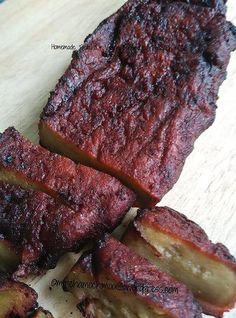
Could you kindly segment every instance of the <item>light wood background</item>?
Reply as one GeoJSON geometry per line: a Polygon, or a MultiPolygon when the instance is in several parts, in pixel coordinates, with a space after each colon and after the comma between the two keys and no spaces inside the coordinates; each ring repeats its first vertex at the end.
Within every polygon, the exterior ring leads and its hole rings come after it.
{"type": "MultiPolygon", "coordinates": [[[[69,64],[72,52],[68,50],[51,50],[51,44],[62,44],[79,46],[87,35],[93,31],[100,21],[118,9],[126,1],[122,0],[59,0],[6,0],[0,6],[0,132],[9,126],[14,126],[33,141],[37,141],[37,124],[40,113],[47,100],[49,91],[53,89],[58,79],[69,64]]],[[[233,53],[228,72],[228,77],[221,89],[218,104],[217,118],[214,124],[196,143],[194,151],[188,159],[181,177],[173,189],[169,192],[161,203],[183,212],[203,227],[214,242],[220,241],[227,245],[236,257],[236,97],[236,53],[233,53]]],[[[56,318],[75,317],[80,317],[76,306],[76,302],[70,294],[62,292],[60,288],[49,289],[51,279],[56,278],[61,279],[72,265],[75,257],[67,254],[62,260],[56,270],[50,272],[42,278],[34,278],[27,280],[39,293],[39,303],[52,311],[56,318]]],[[[228,18],[236,24],[236,0],[228,0],[228,18]]],[[[236,317],[236,310],[224,315],[228,318],[236,317]]]]}

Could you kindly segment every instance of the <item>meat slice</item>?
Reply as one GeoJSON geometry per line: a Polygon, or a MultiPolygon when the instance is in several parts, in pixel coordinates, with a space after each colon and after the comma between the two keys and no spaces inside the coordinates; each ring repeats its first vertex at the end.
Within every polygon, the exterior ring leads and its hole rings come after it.
{"type": "Polygon", "coordinates": [[[40,308],[36,310],[33,314],[28,317],[30,318],[53,318],[52,314],[48,311],[47,311],[40,307],[40,308]]]}
{"type": "Polygon", "coordinates": [[[22,189],[22,187],[0,183],[0,233],[4,239],[0,241],[0,254],[1,268],[6,272],[14,273],[14,277],[21,276],[25,276],[30,273],[37,273],[55,267],[59,257],[66,252],[79,250],[87,241],[91,241],[101,234],[102,228],[106,231],[111,229],[102,215],[95,221],[93,215],[87,217],[82,213],[87,211],[81,209],[81,213],[75,211],[58,201],[44,193],[36,191],[22,189]]]}
{"type": "Polygon", "coordinates": [[[139,204],[146,207],[155,205],[172,187],[179,177],[186,159],[193,149],[194,143],[198,136],[214,122],[217,96],[219,87],[225,78],[231,51],[236,48],[236,28],[225,19],[225,0],[175,0],[130,0],[116,13],[101,23],[94,33],[87,38],[82,48],[73,54],[71,65],[59,81],[42,114],[39,127],[41,144],[53,151],[64,154],[76,161],[106,172],[120,179],[123,183],[137,192],[139,196],[139,204]]]}
{"type": "MultiPolygon", "coordinates": [[[[14,277],[21,276],[25,276],[30,273],[37,273],[41,271],[55,267],[57,260],[65,251],[76,250],[88,237],[85,229],[77,232],[77,238],[73,237],[68,229],[68,222],[75,217],[76,212],[44,193],[30,190],[26,190],[16,185],[11,185],[0,182],[0,233],[3,239],[0,242],[0,257],[2,270],[8,273],[14,273],[14,277]]],[[[94,238],[94,230],[91,226],[91,239],[94,238]]]]}
{"type": "Polygon", "coordinates": [[[178,280],[186,284],[191,290],[202,306],[205,313],[218,317],[222,317],[223,313],[233,307],[236,301],[236,261],[225,246],[219,243],[213,244],[208,238],[205,232],[195,223],[187,219],[184,215],[166,207],[162,208],[158,207],[156,208],[140,210],[136,218],[123,237],[123,243],[154,264],[160,269],[175,277],[178,280]]]}
{"type": "MultiPolygon", "coordinates": [[[[13,184],[18,184],[25,188],[35,189],[44,192],[53,197],[58,199],[79,213],[84,213],[84,217],[89,218],[92,213],[94,222],[99,221],[98,217],[103,218],[107,225],[110,226],[117,222],[118,218],[122,217],[131,206],[135,199],[134,193],[121,184],[118,180],[108,175],[87,167],[76,164],[71,160],[50,152],[42,147],[34,144],[22,136],[16,129],[11,127],[6,129],[4,133],[0,134],[0,180],[13,184]]],[[[72,227],[70,231],[74,231],[72,227]]]]}
{"type": "Polygon", "coordinates": [[[17,282],[10,280],[4,275],[0,273],[0,318],[7,318],[14,317],[25,318],[30,312],[32,310],[36,307],[37,303],[37,293],[32,289],[26,285],[22,283],[17,282]]]}
{"type": "MultiPolygon", "coordinates": [[[[14,272],[17,268],[20,261],[20,255],[19,250],[14,244],[7,240],[0,234],[0,272],[9,273],[10,273],[14,272]]],[[[1,216],[2,208],[1,203],[2,205],[1,194],[0,196],[0,229],[1,227],[1,221],[2,217],[1,216]]],[[[0,232],[1,233],[1,229],[0,232]]]]}
{"type": "Polygon", "coordinates": [[[70,291],[80,300],[79,307],[84,317],[89,318],[104,317],[125,318],[143,317],[156,318],[196,318],[201,317],[201,311],[199,306],[194,299],[190,291],[182,284],[159,270],[145,259],[139,256],[115,239],[106,234],[105,238],[99,241],[97,246],[92,252],[87,252],[83,255],[65,280],[64,285],[65,289],[70,291]],[[169,292],[163,292],[168,289],[169,292]]]}
{"type": "Polygon", "coordinates": [[[2,188],[3,212],[3,218],[8,232],[20,237],[18,231],[14,233],[14,228],[22,227],[22,232],[25,225],[24,222],[31,222],[34,229],[34,236],[38,234],[36,229],[41,230],[40,224],[46,224],[44,228],[45,232],[43,234],[49,245],[54,245],[50,238],[51,234],[55,240],[57,238],[54,248],[64,248],[72,247],[75,242],[81,243],[89,239],[92,239],[107,231],[112,231],[120,222],[135,200],[135,194],[124,186],[114,178],[103,173],[81,165],[77,165],[71,160],[52,153],[22,137],[14,128],[10,128],[0,135],[0,180],[4,181],[11,184],[17,184],[27,189],[33,189],[47,194],[65,205],[57,204],[47,196],[41,193],[35,193],[19,190],[19,195],[22,196],[22,202],[16,200],[19,205],[19,212],[16,206],[8,205],[8,190],[13,202],[18,195],[13,188],[2,188]],[[7,209],[12,208],[12,220],[4,211],[4,204],[9,207],[7,209]],[[31,204],[33,211],[27,208],[27,204],[31,204]],[[56,228],[59,233],[53,233],[56,228]],[[19,217],[15,225],[14,220],[19,217]],[[37,207],[38,213],[34,213],[37,207]]]}
{"type": "Polygon", "coordinates": [[[37,308],[38,307],[37,300],[38,296],[36,292],[31,288],[25,284],[10,279],[5,275],[0,272],[0,318],[27,318],[25,317],[32,318],[53,318],[52,314],[41,307],[37,308]]]}

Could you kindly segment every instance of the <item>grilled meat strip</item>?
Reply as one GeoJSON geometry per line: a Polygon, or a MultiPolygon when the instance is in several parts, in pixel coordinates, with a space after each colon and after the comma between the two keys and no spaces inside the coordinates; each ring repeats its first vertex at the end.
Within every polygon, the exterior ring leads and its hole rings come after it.
{"type": "Polygon", "coordinates": [[[88,216],[88,220],[84,215],[74,211],[65,205],[44,193],[31,190],[26,190],[18,186],[6,184],[0,182],[0,233],[5,240],[0,240],[0,257],[1,265],[4,269],[4,271],[14,273],[14,277],[21,276],[25,276],[30,273],[37,273],[55,267],[60,256],[65,252],[78,250],[88,240],[93,240],[100,232],[88,216]],[[78,224],[76,233],[71,232],[70,225],[72,229],[75,219],[78,224]]]}
{"type": "Polygon", "coordinates": [[[213,123],[215,117],[216,103],[219,88],[226,76],[226,70],[230,57],[230,52],[236,48],[236,28],[225,19],[226,0],[130,0],[116,13],[102,22],[92,35],[87,38],[82,48],[74,54],[71,64],[57,85],[41,115],[40,130],[40,143],[53,151],[66,155],[76,161],[106,172],[116,177],[139,194],[139,205],[146,207],[155,205],[172,187],[180,176],[185,160],[193,149],[194,143],[201,133],[213,123]]]}
{"type": "Polygon", "coordinates": [[[7,183],[20,185],[24,188],[36,190],[48,194],[36,193],[2,185],[1,192],[1,227],[4,227],[4,235],[15,241],[25,233],[29,240],[34,242],[40,253],[41,243],[49,250],[70,249],[96,237],[107,231],[112,231],[122,219],[135,200],[135,194],[114,178],[101,172],[76,164],[69,159],[54,154],[22,137],[14,128],[8,128],[0,137],[0,179],[7,183]],[[34,229],[33,235],[23,229],[29,229],[29,223],[34,229]],[[41,239],[40,235],[44,236],[44,242],[40,243],[41,239]],[[14,206],[11,201],[15,202],[14,206]],[[7,213],[9,209],[11,213],[7,213]]]}
{"type": "Polygon", "coordinates": [[[192,291],[194,295],[200,303],[205,313],[218,317],[222,317],[224,312],[233,307],[236,301],[236,261],[225,246],[219,243],[213,244],[200,226],[186,218],[186,216],[167,207],[156,207],[156,208],[140,210],[134,221],[127,230],[122,241],[125,244],[142,256],[146,258],[160,269],[166,272],[187,285],[192,291]]]}
{"type": "Polygon", "coordinates": [[[10,279],[4,274],[0,273],[0,318],[24,318],[28,317],[35,318],[54,318],[48,311],[46,311],[41,307],[37,309],[38,306],[37,301],[38,296],[36,292],[31,288],[25,284],[10,279]]]}
{"type": "Polygon", "coordinates": [[[0,318],[11,318],[16,317],[23,318],[27,317],[27,314],[34,309],[37,305],[37,293],[25,284],[10,280],[4,275],[0,273],[0,318]]]}
{"type": "Polygon", "coordinates": [[[159,270],[145,259],[139,256],[115,239],[106,234],[105,238],[99,241],[97,247],[92,251],[87,252],[83,255],[64,281],[64,287],[75,295],[80,302],[79,307],[84,317],[89,318],[105,317],[124,318],[128,317],[132,318],[136,317],[163,318],[201,318],[201,309],[194,299],[191,293],[183,284],[178,282],[170,276],[159,270]],[[162,292],[166,288],[172,289],[173,292],[162,292]],[[77,287],[79,283],[85,284],[83,289],[77,287]]]}
{"type": "Polygon", "coordinates": [[[52,314],[48,311],[47,311],[40,307],[40,308],[37,309],[33,314],[28,317],[30,318],[53,318],[52,314]]]}

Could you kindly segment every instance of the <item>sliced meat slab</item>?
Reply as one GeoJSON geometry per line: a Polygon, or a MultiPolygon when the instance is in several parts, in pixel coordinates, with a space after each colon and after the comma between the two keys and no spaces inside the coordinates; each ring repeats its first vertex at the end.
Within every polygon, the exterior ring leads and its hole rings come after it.
{"type": "Polygon", "coordinates": [[[128,317],[133,318],[149,317],[150,318],[201,318],[201,308],[195,300],[191,292],[184,284],[180,283],[165,273],[161,271],[155,266],[109,235],[106,235],[103,239],[99,241],[95,249],[84,254],[68,275],[64,282],[64,289],[72,292],[79,301],[79,307],[84,317],[89,318],[105,317],[124,318],[128,317]]]}
{"type": "Polygon", "coordinates": [[[8,128],[0,137],[0,180],[6,183],[18,185],[28,190],[36,190],[46,194],[29,192],[9,187],[1,188],[2,202],[2,226],[6,226],[6,232],[21,238],[21,229],[24,233],[24,222],[30,222],[37,242],[37,230],[41,229],[40,223],[45,223],[44,230],[44,237],[48,242],[48,247],[52,247],[53,243],[50,239],[50,234],[55,238],[54,248],[71,248],[77,241],[79,245],[100,235],[113,230],[121,221],[134,202],[136,197],[134,193],[114,178],[106,174],[84,166],[75,164],[72,160],[50,152],[26,139],[17,131],[13,128],[8,128]],[[11,211],[11,216],[4,211],[4,206],[11,211]],[[15,200],[18,194],[23,200],[15,200]],[[7,200],[15,201],[15,206],[7,200]],[[19,232],[16,230],[19,225],[19,232]]]}
{"type": "Polygon", "coordinates": [[[41,115],[40,128],[40,138],[41,144],[53,151],[64,154],[76,161],[106,172],[120,179],[123,183],[137,192],[139,196],[139,204],[145,207],[155,205],[173,186],[179,177],[186,159],[193,149],[195,140],[214,122],[219,88],[225,77],[231,51],[236,48],[236,28],[225,18],[226,1],[220,0],[130,0],[116,13],[102,22],[92,35],[88,37],[79,51],[74,52],[71,64],[57,85],[41,115]]]}
{"type": "Polygon", "coordinates": [[[138,214],[126,232],[122,241],[125,244],[142,256],[146,258],[160,269],[171,275],[188,286],[202,306],[204,313],[218,317],[222,317],[224,313],[233,307],[236,301],[236,261],[227,248],[223,244],[219,243],[215,244],[210,241],[207,235],[201,227],[182,214],[168,207],[155,207],[157,208],[139,210],[138,214]]]}

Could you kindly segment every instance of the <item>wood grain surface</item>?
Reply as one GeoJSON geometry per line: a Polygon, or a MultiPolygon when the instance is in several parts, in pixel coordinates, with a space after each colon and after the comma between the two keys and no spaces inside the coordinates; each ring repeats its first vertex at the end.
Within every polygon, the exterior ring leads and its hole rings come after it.
{"type": "MultiPolygon", "coordinates": [[[[14,126],[34,141],[38,140],[37,125],[40,113],[47,100],[49,93],[70,62],[72,50],[53,50],[50,45],[73,45],[77,48],[82,44],[85,37],[92,32],[101,20],[117,10],[125,1],[121,0],[59,0],[7,0],[0,4],[0,132],[9,126],[14,126]]],[[[220,91],[216,121],[212,127],[200,137],[195,146],[195,150],[187,160],[183,173],[173,189],[165,197],[160,205],[167,205],[184,213],[202,226],[214,242],[220,241],[227,245],[231,251],[236,257],[236,97],[236,52],[232,56],[228,72],[228,76],[220,91]]],[[[73,317],[80,317],[79,312],[76,308],[76,300],[69,294],[64,292],[58,287],[49,288],[52,279],[62,279],[78,256],[65,255],[56,270],[50,271],[43,277],[32,278],[27,280],[39,293],[39,303],[52,311],[56,318],[73,317]]],[[[228,0],[228,19],[236,23],[236,0],[228,0]]],[[[229,318],[236,318],[236,309],[223,316],[229,318]]]]}

